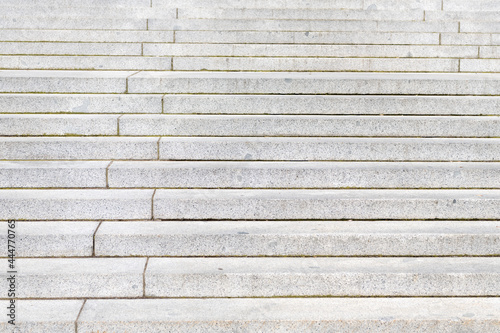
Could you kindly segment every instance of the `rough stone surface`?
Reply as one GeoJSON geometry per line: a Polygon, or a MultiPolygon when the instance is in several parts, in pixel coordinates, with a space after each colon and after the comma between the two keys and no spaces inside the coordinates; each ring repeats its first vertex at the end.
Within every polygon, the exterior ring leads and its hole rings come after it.
{"type": "Polygon", "coordinates": [[[147,30],[147,24],[146,20],[132,19],[112,19],[95,17],[91,18],[74,18],[70,20],[60,17],[46,18],[40,17],[35,20],[31,18],[3,18],[0,22],[0,29],[50,29],[71,30],[71,29],[80,30],[147,30]]]}
{"type": "Polygon", "coordinates": [[[6,55],[10,55],[14,54],[19,55],[23,54],[32,55],[45,55],[49,54],[54,55],[93,55],[114,56],[133,55],[141,55],[141,43],[71,43],[31,42],[0,42],[0,54],[6,55]]]}

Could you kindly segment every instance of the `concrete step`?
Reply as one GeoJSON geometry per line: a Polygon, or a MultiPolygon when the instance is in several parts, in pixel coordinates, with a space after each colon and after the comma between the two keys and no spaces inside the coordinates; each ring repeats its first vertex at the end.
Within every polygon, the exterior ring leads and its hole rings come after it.
{"type": "MultiPolygon", "coordinates": [[[[317,220],[352,219],[360,220],[383,219],[402,220],[413,219],[500,219],[500,213],[498,209],[500,202],[500,191],[496,190],[331,190],[249,190],[158,189],[155,194],[153,205],[153,214],[155,219],[168,220],[317,220]]],[[[16,214],[10,214],[11,219],[16,214]]]]}
{"type": "MultiPolygon", "coordinates": [[[[188,44],[166,43],[145,43],[143,49],[145,55],[153,56],[198,57],[215,57],[219,56],[232,57],[296,57],[305,58],[312,57],[335,58],[447,58],[478,58],[478,46],[444,46],[422,45],[316,45],[292,44],[294,45],[281,44],[188,44]]],[[[492,58],[500,58],[500,56],[492,56],[492,47],[481,47],[484,54],[492,58]]]]}
{"type": "MultiPolygon", "coordinates": [[[[253,73],[192,72],[149,72],[145,71],[134,75],[128,78],[128,92],[133,93],[207,94],[336,94],[415,95],[497,95],[500,90],[500,75],[494,74],[463,74],[449,73],[445,74],[401,73],[271,73],[267,72],[253,73]]],[[[11,84],[0,90],[8,93],[12,90],[23,91],[30,90],[30,86],[15,87],[11,84]]],[[[52,73],[65,73],[69,76],[72,72],[48,72],[52,73]]],[[[10,75],[11,71],[5,71],[3,76],[10,75]]],[[[111,75],[107,72],[100,75],[111,75]]],[[[42,87],[35,88],[43,91],[42,87]]],[[[52,91],[45,88],[46,92],[52,91]]],[[[60,88],[59,90],[70,90],[60,88]]]]}
{"type": "Polygon", "coordinates": [[[42,94],[0,94],[0,113],[20,113],[24,114],[53,113],[81,114],[110,113],[122,114],[127,113],[162,113],[162,95],[156,95],[113,94],[52,94],[44,93],[42,94]]]}
{"type": "MultiPolygon", "coordinates": [[[[108,180],[110,188],[500,188],[500,172],[497,163],[414,162],[254,162],[127,162],[112,162],[108,170],[108,180]]],[[[8,176],[15,177],[17,187],[28,186],[37,183],[29,180],[37,174],[44,174],[47,179],[55,179],[57,173],[49,169],[32,169],[26,170],[19,168],[31,162],[23,162],[10,172],[6,172],[5,181],[0,183],[10,185],[8,176]]],[[[66,175],[61,181],[60,187],[78,187],[78,182],[71,183],[66,175]],[[64,182],[65,177],[69,182],[64,182]]],[[[0,170],[4,171],[3,163],[8,166],[15,162],[0,162],[0,170]]],[[[58,162],[46,162],[51,164],[55,169],[58,162]]],[[[83,168],[81,162],[77,162],[79,167],[83,168]]]]}
{"type": "Polygon", "coordinates": [[[153,190],[0,190],[0,220],[8,220],[12,219],[19,220],[88,220],[92,221],[110,219],[108,220],[138,219],[136,220],[152,219],[152,202],[153,190]]]}
{"type": "MultiPolygon", "coordinates": [[[[55,222],[49,221],[47,222],[16,222],[15,228],[16,236],[16,257],[76,257],[92,256],[94,249],[94,241],[93,237],[99,225],[99,222],[91,221],[59,221],[55,222]]],[[[7,223],[1,223],[0,228],[2,232],[0,239],[3,250],[1,257],[8,257],[7,234],[7,223]]]]}
{"type": "Polygon", "coordinates": [[[126,331],[132,333],[147,333],[161,331],[189,332],[195,328],[205,332],[224,332],[241,330],[243,322],[247,331],[288,332],[319,332],[323,330],[339,332],[368,332],[375,327],[389,333],[404,332],[424,332],[428,331],[455,332],[466,330],[481,332],[495,331],[500,321],[495,314],[500,304],[499,298],[315,298],[291,298],[285,299],[273,298],[271,299],[158,299],[136,300],[88,300],[78,320],[78,330],[84,332],[103,330],[108,331],[126,331]]]}
{"type": "Polygon", "coordinates": [[[81,136],[114,135],[118,135],[118,121],[119,115],[70,115],[66,114],[62,115],[53,114],[49,115],[22,114],[0,115],[0,136],[49,136],[61,135],[72,136],[76,135],[81,136]]]}
{"type": "MultiPolygon", "coordinates": [[[[16,259],[18,273],[16,277],[17,289],[17,298],[69,298],[124,297],[138,297],[143,295],[143,274],[147,258],[34,258],[30,259],[16,259]]],[[[2,281],[0,285],[8,291],[7,273],[2,273],[2,281]]]]}
{"type": "Polygon", "coordinates": [[[109,161],[79,161],[75,162],[59,161],[0,161],[0,188],[105,188],[107,185],[107,180],[106,171],[111,162],[109,161]]]}
{"type": "MultiPolygon", "coordinates": [[[[160,140],[159,148],[160,160],[207,160],[286,161],[500,161],[500,139],[479,139],[475,138],[463,139],[437,138],[297,138],[258,138],[188,137],[165,137],[160,140]]],[[[7,159],[21,158],[26,155],[16,150],[7,154],[7,159]]],[[[13,148],[20,145],[16,143],[13,148]]]]}
{"type": "MultiPolygon", "coordinates": [[[[395,45],[403,44],[406,45],[420,45],[439,44],[439,33],[420,33],[398,32],[299,32],[277,31],[175,31],[175,41],[178,43],[218,43],[227,44],[235,43],[278,44],[372,44],[395,45]]],[[[489,44],[477,44],[480,45],[491,45],[489,44]]]]}
{"type": "Polygon", "coordinates": [[[62,17],[55,16],[51,17],[38,17],[35,19],[28,17],[18,17],[14,18],[10,17],[3,17],[0,21],[0,29],[59,29],[63,30],[67,29],[88,30],[147,30],[147,23],[146,19],[133,19],[129,18],[125,19],[113,19],[93,17],[94,18],[75,18],[69,19],[62,17]]]}
{"type": "Polygon", "coordinates": [[[499,255],[500,221],[318,221],[228,222],[177,222],[173,221],[161,222],[103,222],[95,236],[95,252],[97,256],[254,256],[416,256],[499,255]]]}
{"type": "Polygon", "coordinates": [[[140,43],[67,43],[45,42],[0,42],[0,54],[5,55],[91,55],[114,56],[125,56],[140,55],[142,54],[141,45],[140,43]]]}
{"type": "Polygon", "coordinates": [[[500,261],[495,258],[150,258],[145,273],[145,295],[156,297],[272,297],[295,296],[458,296],[500,296],[500,261]]]}
{"type": "Polygon", "coordinates": [[[0,160],[109,160],[113,159],[122,160],[145,160],[158,159],[158,142],[159,138],[151,137],[4,137],[0,142],[0,160]]]}
{"type": "MultiPolygon", "coordinates": [[[[377,58],[279,58],[264,57],[262,58],[248,57],[180,57],[178,58],[173,58],[173,70],[186,71],[201,71],[205,70],[216,71],[281,71],[304,72],[344,72],[348,71],[361,72],[444,72],[451,73],[459,71],[459,59],[415,59],[377,58]]],[[[498,63],[499,65],[488,70],[484,69],[480,72],[499,72],[500,60],[488,60],[498,63]]],[[[0,60],[0,65],[3,61],[3,56],[0,60]]],[[[14,68],[10,66],[3,66],[7,68],[14,68]]]]}
{"type": "MultiPolygon", "coordinates": [[[[288,95],[284,96],[276,95],[194,95],[172,94],[163,96],[164,112],[174,114],[292,114],[296,115],[305,114],[311,114],[324,115],[328,114],[345,115],[353,114],[376,115],[384,114],[411,115],[500,115],[500,97],[472,96],[379,96],[345,95],[326,96],[316,95],[288,95]]],[[[23,112],[34,112],[35,107],[29,108],[22,108],[26,103],[22,96],[16,95],[0,95],[0,110],[8,113],[6,103],[19,103],[19,110],[27,110],[23,112]]],[[[30,95],[30,103],[42,103],[41,98],[34,99],[37,95],[30,95]]],[[[130,107],[122,106],[124,113],[131,113],[130,107]]],[[[145,113],[142,108],[136,113],[145,113]]],[[[76,99],[79,95],[69,95],[76,99]]],[[[104,112],[100,107],[97,112],[104,112]]],[[[55,97],[47,97],[49,101],[55,97]]],[[[95,110],[90,105],[89,110],[95,110]]],[[[51,109],[47,106],[45,110],[51,109]]]]}

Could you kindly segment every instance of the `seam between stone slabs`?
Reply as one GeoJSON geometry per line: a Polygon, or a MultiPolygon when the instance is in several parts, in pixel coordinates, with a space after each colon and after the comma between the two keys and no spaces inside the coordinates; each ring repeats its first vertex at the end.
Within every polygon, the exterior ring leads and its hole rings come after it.
{"type": "Polygon", "coordinates": [[[95,230],[93,236],[93,244],[92,253],[92,257],[96,257],[95,252],[96,246],[95,237],[99,228],[103,222],[103,220],[101,220],[95,230]]]}
{"type": "Polygon", "coordinates": [[[132,75],[127,76],[125,80],[126,84],[126,88],[124,93],[127,94],[128,94],[129,78],[141,72],[142,71],[137,71],[137,72],[130,74],[132,75]]]}
{"type": "Polygon", "coordinates": [[[160,160],[160,142],[162,138],[161,135],[158,139],[157,144],[157,148],[156,146],[157,152],[157,159],[155,160],[160,160]]]}
{"type": "Polygon", "coordinates": [[[109,169],[113,162],[112,160],[107,166],[105,170],[106,184],[106,188],[109,188],[109,184],[108,180],[109,176],[109,169]]]}
{"type": "Polygon", "coordinates": [[[146,297],[146,276],[145,276],[147,268],[149,261],[149,257],[147,257],[147,258],[143,272],[143,296],[141,297],[146,297]]]}
{"type": "Polygon", "coordinates": [[[157,189],[155,188],[153,192],[152,198],[151,201],[151,220],[154,220],[154,199],[157,189]]]}
{"type": "MultiPolygon", "coordinates": [[[[164,106],[165,104],[165,97],[169,94],[163,94],[161,100],[161,113],[159,114],[165,114],[164,106]]],[[[172,58],[172,63],[173,61],[173,56],[172,58]]],[[[478,53],[479,55],[479,50],[478,53]]]]}
{"type": "Polygon", "coordinates": [[[117,118],[117,136],[120,136],[120,118],[124,116],[124,114],[122,114],[118,117],[117,118]]]}
{"type": "Polygon", "coordinates": [[[78,331],[78,324],[79,318],[83,310],[87,300],[88,299],[84,299],[82,306],[80,310],[74,323],[75,333],[79,332],[78,331]]]}

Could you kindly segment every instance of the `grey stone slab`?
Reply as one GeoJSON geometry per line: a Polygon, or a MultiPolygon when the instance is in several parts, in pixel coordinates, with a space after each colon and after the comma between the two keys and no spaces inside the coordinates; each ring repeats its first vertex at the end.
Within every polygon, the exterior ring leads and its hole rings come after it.
{"type": "MultiPolygon", "coordinates": [[[[100,222],[70,221],[71,222],[62,221],[50,222],[16,222],[15,229],[16,257],[53,257],[92,256],[93,252],[93,236],[100,222]]],[[[8,257],[7,234],[7,223],[4,222],[0,224],[2,232],[0,236],[0,245],[2,245],[2,257],[8,257]]]]}
{"type": "Polygon", "coordinates": [[[478,46],[487,45],[492,45],[492,35],[484,33],[441,33],[441,44],[446,45],[480,45],[478,46]]]}
{"type": "MultiPolygon", "coordinates": [[[[500,115],[500,97],[473,96],[379,96],[345,95],[328,96],[312,95],[289,95],[283,96],[275,95],[271,96],[261,95],[167,95],[163,97],[165,113],[180,114],[316,114],[368,114],[431,115],[478,115],[485,114],[500,115]]],[[[0,104],[2,101],[2,95],[0,95],[0,104]]]]}
{"type": "Polygon", "coordinates": [[[460,62],[460,72],[474,72],[476,73],[481,72],[496,73],[500,72],[500,59],[462,59],[460,62]]]}
{"type": "Polygon", "coordinates": [[[127,113],[162,113],[162,95],[156,95],[111,94],[0,94],[0,112],[3,113],[75,113],[116,113],[120,114],[127,113]]]}
{"type": "MultiPolygon", "coordinates": [[[[333,71],[398,72],[458,72],[458,59],[402,59],[388,58],[384,59],[376,58],[274,58],[266,57],[262,58],[250,57],[180,57],[178,58],[173,58],[173,69],[184,71],[199,71],[203,70],[218,71],[293,71],[297,72],[318,71],[322,72],[333,71]]],[[[3,59],[0,56],[0,65],[3,59]]]]}
{"type": "Polygon", "coordinates": [[[211,0],[153,0],[152,7],[180,7],[189,8],[193,7],[210,8],[271,8],[310,8],[333,9],[361,9],[363,5],[363,0],[279,0],[271,2],[264,0],[219,0],[215,3],[211,0]]]}
{"type": "Polygon", "coordinates": [[[88,300],[78,321],[78,327],[85,332],[100,330],[126,331],[132,333],[150,333],[162,331],[193,332],[261,331],[274,332],[321,332],[325,330],[335,332],[368,332],[375,328],[389,333],[438,331],[445,333],[451,333],[467,330],[474,332],[492,332],[496,330],[500,321],[497,312],[500,302],[497,298],[271,298],[267,299],[159,299],[137,300],[88,300]]]}
{"type": "Polygon", "coordinates": [[[400,10],[416,9],[431,10],[441,10],[442,4],[442,0],[407,0],[403,1],[397,0],[365,0],[363,8],[370,11],[373,10],[391,10],[395,11],[400,10]]]}
{"type": "Polygon", "coordinates": [[[141,43],[66,43],[44,42],[2,42],[0,45],[0,54],[7,55],[104,55],[108,56],[119,55],[141,55],[141,43]]]}
{"type": "Polygon", "coordinates": [[[497,95],[500,90],[500,76],[495,74],[421,73],[274,73],[270,72],[250,73],[194,72],[149,72],[145,71],[131,76],[128,80],[128,91],[132,93],[171,93],[194,94],[298,94],[302,95],[313,94],[327,94],[424,95],[497,95]]]}
{"type": "MultiPolygon", "coordinates": [[[[364,57],[399,58],[477,58],[478,54],[478,46],[444,46],[420,45],[313,45],[294,44],[296,45],[276,44],[188,44],[164,43],[144,43],[144,55],[163,56],[194,56],[198,57],[203,56],[252,57],[316,57],[333,58],[337,57],[341,58],[346,57],[351,58],[364,57]]],[[[390,59],[393,61],[397,59],[390,59]]]]}
{"type": "Polygon", "coordinates": [[[90,135],[118,135],[118,119],[119,115],[49,115],[39,115],[33,114],[29,115],[21,114],[0,114],[0,135],[5,136],[33,136],[56,135],[79,135],[83,136],[90,135]]]}
{"type": "Polygon", "coordinates": [[[127,30],[121,31],[105,30],[101,31],[97,30],[53,30],[10,29],[6,30],[0,30],[0,41],[5,42],[95,42],[110,43],[114,42],[131,43],[154,42],[173,42],[173,31],[141,31],[127,30]]]}
{"type": "Polygon", "coordinates": [[[303,221],[243,222],[233,221],[225,222],[215,221],[177,222],[173,221],[161,222],[139,221],[141,222],[103,222],[95,236],[96,256],[334,256],[383,256],[498,255],[500,251],[500,222],[496,221],[330,221],[303,221]]]}
{"type": "Polygon", "coordinates": [[[175,31],[175,38],[176,42],[181,43],[245,43],[271,44],[376,44],[384,44],[388,45],[409,44],[413,45],[424,44],[439,44],[439,33],[433,33],[384,32],[306,32],[264,31],[175,31]]]}
{"type": "Polygon", "coordinates": [[[492,45],[500,45],[500,34],[492,34],[491,37],[491,41],[492,45]]]}
{"type": "Polygon", "coordinates": [[[97,30],[147,30],[147,23],[146,19],[113,19],[96,17],[90,18],[74,18],[70,20],[63,17],[55,17],[49,18],[39,17],[35,20],[28,18],[18,17],[14,18],[10,17],[6,18],[5,17],[0,20],[0,29],[59,29],[63,30],[68,29],[97,30]]]}
{"type": "Polygon", "coordinates": [[[113,188],[254,188],[447,188],[500,188],[500,170],[497,163],[417,162],[250,162],[179,162],[161,161],[163,162],[113,162],[108,171],[109,186],[113,188]]]}
{"type": "Polygon", "coordinates": [[[0,188],[106,188],[106,169],[110,163],[109,161],[96,162],[94,161],[80,161],[76,162],[56,161],[0,161],[0,188]]]}
{"type": "Polygon", "coordinates": [[[356,10],[344,9],[338,10],[332,9],[328,10],[320,9],[302,8],[298,9],[282,8],[271,8],[273,9],[259,8],[185,8],[178,8],[178,15],[179,19],[192,18],[233,19],[298,19],[321,20],[391,20],[414,21],[420,21],[424,19],[423,10],[403,10],[399,11],[383,10],[356,10]]]}
{"type": "MultiPolygon", "coordinates": [[[[83,300],[17,300],[16,305],[17,309],[16,314],[16,325],[15,327],[7,322],[10,318],[4,315],[0,323],[0,332],[4,333],[19,332],[59,333],[76,333],[75,328],[75,323],[82,308],[83,304],[83,300]]],[[[2,300],[0,303],[4,309],[11,305],[9,300],[2,300]]]]}
{"type": "Polygon", "coordinates": [[[129,6],[106,6],[106,2],[100,1],[100,6],[84,7],[67,4],[63,6],[52,3],[47,4],[38,2],[35,4],[19,6],[12,6],[0,4],[0,15],[7,17],[37,17],[51,18],[55,17],[62,18],[91,18],[126,19],[172,18],[176,18],[176,8],[162,8],[161,10],[147,6],[141,7],[137,7],[132,4],[129,6]]]}
{"type": "MultiPolygon", "coordinates": [[[[143,295],[143,273],[147,258],[34,258],[32,259],[17,259],[17,298],[71,298],[108,297],[135,297],[143,295]]],[[[1,273],[2,280],[1,284],[4,290],[8,289],[7,273],[1,273]]]]}
{"type": "Polygon", "coordinates": [[[112,220],[135,219],[151,219],[151,203],[153,190],[0,190],[0,220],[12,219],[19,220],[93,220],[108,219],[112,220]]]}
{"type": "Polygon", "coordinates": [[[500,12],[468,11],[440,11],[425,11],[425,20],[428,21],[432,20],[443,21],[458,21],[462,20],[481,21],[496,21],[500,20],[500,12]]]}
{"type": "Polygon", "coordinates": [[[464,1],[458,0],[443,0],[443,10],[448,11],[496,11],[498,12],[500,9],[500,5],[497,1],[487,0],[464,1]]]}
{"type": "Polygon", "coordinates": [[[487,139],[413,138],[228,138],[206,137],[165,137],[160,140],[160,160],[236,160],[257,161],[261,160],[278,161],[370,161],[500,161],[500,139],[487,139]]]}
{"type": "Polygon", "coordinates": [[[460,32],[466,33],[470,32],[471,33],[500,33],[500,22],[484,22],[466,21],[462,21],[460,24],[460,32]]]}
{"type": "Polygon", "coordinates": [[[150,258],[145,274],[145,296],[164,297],[268,297],[291,296],[498,296],[500,292],[500,261],[495,258],[150,258]]]}
{"type": "Polygon", "coordinates": [[[480,58],[491,58],[500,59],[500,47],[498,46],[481,46],[480,48],[480,52],[479,54],[480,58]]]}
{"type": "Polygon", "coordinates": [[[230,136],[261,137],[285,136],[316,137],[321,136],[346,137],[500,137],[500,117],[466,116],[459,117],[453,116],[335,116],[303,115],[138,115],[124,115],[119,120],[120,134],[138,136],[142,135],[183,136],[230,136]]]}
{"type": "MultiPolygon", "coordinates": [[[[150,0],[107,0],[104,2],[100,0],[45,0],[43,3],[44,6],[62,6],[85,7],[131,7],[150,7],[150,0]]],[[[23,0],[21,4],[19,1],[13,0],[2,0],[2,5],[19,6],[39,6],[40,2],[37,0],[23,0]]]]}
{"type": "Polygon", "coordinates": [[[496,190],[268,190],[197,190],[158,189],[154,199],[154,218],[166,220],[197,220],[201,219],[212,220],[220,219],[224,220],[241,219],[245,220],[330,219],[500,219],[500,191],[496,190]]]}
{"type": "Polygon", "coordinates": [[[157,146],[158,138],[150,137],[4,137],[0,142],[0,160],[42,160],[46,159],[61,160],[83,160],[87,159],[94,160],[127,159],[136,160],[158,159],[158,151],[157,146]]]}
{"type": "Polygon", "coordinates": [[[37,93],[122,93],[126,92],[126,81],[129,76],[136,72],[130,71],[59,71],[25,70],[0,70],[0,92],[5,93],[16,93],[21,92],[26,93],[30,92],[37,93]]]}
{"type": "Polygon", "coordinates": [[[162,57],[156,57],[98,56],[58,56],[54,55],[48,56],[36,56],[32,55],[24,56],[5,56],[0,56],[0,67],[5,69],[34,70],[122,70],[126,71],[147,70],[171,70],[172,58],[162,57]]]}

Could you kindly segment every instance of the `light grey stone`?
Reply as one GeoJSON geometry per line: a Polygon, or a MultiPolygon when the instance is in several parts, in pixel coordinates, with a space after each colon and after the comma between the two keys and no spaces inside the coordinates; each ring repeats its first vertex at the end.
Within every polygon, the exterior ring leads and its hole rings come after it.
{"type": "Polygon", "coordinates": [[[5,113],[100,113],[162,113],[162,96],[158,95],[109,94],[47,94],[0,94],[0,112],[5,113]]]}
{"type": "MultiPolygon", "coordinates": [[[[148,6],[138,7],[133,4],[130,6],[110,6],[105,2],[100,1],[99,6],[85,7],[77,6],[66,4],[64,6],[37,2],[30,5],[16,6],[5,6],[0,2],[0,15],[7,17],[13,17],[60,18],[91,18],[126,19],[172,18],[176,18],[176,8],[163,8],[160,10],[157,8],[152,8],[148,6]]],[[[403,15],[407,16],[410,14],[406,13],[403,15]]]]}
{"type": "Polygon", "coordinates": [[[111,161],[80,161],[76,162],[56,161],[0,161],[0,188],[106,188],[106,169],[111,161]]]}
{"type": "Polygon", "coordinates": [[[175,31],[175,38],[176,42],[183,43],[246,43],[272,44],[367,44],[384,44],[388,45],[409,44],[417,45],[420,44],[439,44],[439,33],[433,33],[384,32],[312,32],[260,31],[175,31]]]}
{"type": "Polygon", "coordinates": [[[135,73],[131,71],[48,71],[26,70],[0,70],[0,92],[5,93],[29,93],[27,92],[39,93],[122,93],[126,92],[126,81],[129,76],[135,73]]]}
{"type": "Polygon", "coordinates": [[[460,72],[472,72],[476,73],[480,72],[499,73],[500,71],[500,59],[460,59],[460,72]]]}
{"type": "Polygon", "coordinates": [[[153,190],[0,190],[0,220],[12,219],[17,220],[93,220],[108,219],[113,220],[136,219],[151,219],[151,205],[153,190]]]}
{"type": "Polygon", "coordinates": [[[9,29],[7,30],[0,30],[0,40],[3,42],[90,42],[115,43],[119,42],[126,43],[138,43],[155,42],[159,43],[168,42],[173,42],[173,31],[134,31],[125,30],[121,31],[115,30],[53,30],[9,29]]]}
{"type": "Polygon", "coordinates": [[[150,258],[145,274],[145,295],[156,297],[268,297],[291,296],[498,296],[500,292],[500,261],[495,258],[150,258]]]}
{"type": "MultiPolygon", "coordinates": [[[[199,57],[180,57],[178,58],[173,58],[173,69],[181,71],[199,71],[203,70],[218,71],[295,71],[299,72],[314,71],[337,71],[392,72],[458,72],[458,59],[420,59],[368,58],[275,58],[265,57],[261,58],[251,57],[213,57],[209,58],[199,57]]],[[[0,65],[3,59],[0,56],[0,65]]]]}
{"type": "Polygon", "coordinates": [[[155,219],[171,220],[197,220],[201,219],[212,220],[232,220],[236,219],[249,220],[350,219],[500,219],[500,190],[333,190],[250,190],[158,189],[155,194],[153,214],[155,219]]]}
{"type": "Polygon", "coordinates": [[[149,72],[145,71],[134,75],[128,78],[128,91],[132,93],[148,93],[219,94],[339,94],[440,95],[497,95],[500,90],[500,75],[495,74],[417,73],[271,73],[266,72],[256,73],[190,72],[149,72]]]}
{"type": "MultiPolygon", "coordinates": [[[[143,295],[143,273],[147,258],[36,258],[32,259],[16,259],[17,277],[17,298],[70,298],[109,297],[135,297],[143,295]]],[[[1,285],[4,290],[8,290],[8,273],[1,273],[1,285]]]]}
{"type": "Polygon", "coordinates": [[[144,43],[144,55],[163,56],[216,56],[239,57],[323,57],[327,58],[342,57],[355,58],[359,57],[402,58],[477,58],[478,52],[478,46],[445,46],[423,45],[312,45],[295,44],[290,45],[282,44],[187,44],[165,43],[144,43]]]}
{"type": "Polygon", "coordinates": [[[56,135],[79,135],[83,136],[90,135],[117,135],[118,123],[118,115],[38,115],[12,114],[4,115],[0,114],[0,135],[7,136],[33,136],[56,135]]]}
{"type": "Polygon", "coordinates": [[[500,251],[500,222],[496,221],[334,221],[303,221],[243,222],[233,221],[225,222],[215,221],[195,222],[181,221],[153,222],[142,221],[138,222],[103,222],[95,236],[96,255],[101,256],[381,256],[498,255],[500,251]]]}
{"type": "Polygon", "coordinates": [[[141,43],[66,43],[44,42],[0,42],[0,54],[7,55],[92,55],[103,55],[107,56],[120,55],[141,55],[141,43]]]}
{"type": "Polygon", "coordinates": [[[500,34],[492,34],[491,37],[491,44],[494,45],[500,45],[500,34]]]}
{"type": "Polygon", "coordinates": [[[193,7],[210,8],[271,8],[269,9],[278,8],[310,8],[333,9],[361,9],[363,5],[363,0],[275,0],[271,2],[264,0],[219,0],[215,3],[211,0],[153,0],[152,7],[180,7],[189,8],[193,7]]]}
{"type": "Polygon", "coordinates": [[[233,19],[297,19],[320,20],[391,20],[414,21],[422,21],[424,17],[423,10],[403,10],[399,11],[383,10],[355,10],[343,9],[339,10],[333,9],[326,10],[322,9],[302,8],[298,9],[282,8],[274,8],[270,9],[262,8],[200,8],[193,7],[189,8],[182,7],[178,9],[178,15],[179,19],[192,18],[233,19]]]}
{"type": "Polygon", "coordinates": [[[69,29],[82,30],[147,30],[147,21],[144,19],[113,19],[96,17],[90,18],[73,18],[69,20],[63,17],[57,17],[47,18],[39,17],[34,20],[28,17],[24,18],[3,17],[0,21],[0,29],[50,29],[71,30],[69,29]]]}
{"type": "Polygon", "coordinates": [[[363,8],[368,11],[375,10],[390,10],[394,11],[403,10],[413,9],[434,10],[441,10],[442,0],[406,0],[402,1],[398,0],[365,0],[363,8]]]}
{"type": "Polygon", "coordinates": [[[460,32],[465,33],[500,33],[500,22],[482,22],[466,21],[462,21],[460,24],[460,32]]]}
{"type": "Polygon", "coordinates": [[[500,59],[500,47],[498,46],[481,46],[480,49],[480,58],[491,58],[500,59]]]}
{"type": "MultiPolygon", "coordinates": [[[[84,256],[92,256],[93,252],[93,236],[100,222],[90,222],[80,221],[72,222],[62,221],[50,222],[18,222],[15,224],[16,246],[16,257],[61,257],[84,256]]],[[[2,252],[2,257],[7,257],[7,223],[1,223],[0,244],[4,250],[2,252]]]]}
{"type": "MultiPolygon", "coordinates": [[[[348,95],[321,96],[317,95],[283,95],[191,95],[175,94],[177,95],[164,95],[163,100],[165,113],[186,114],[194,113],[199,114],[314,114],[340,114],[344,115],[357,114],[440,115],[500,115],[500,97],[470,96],[382,96],[348,95]]],[[[2,95],[0,95],[0,103],[2,103],[2,95]]]]}
{"type": "Polygon", "coordinates": [[[0,159],[5,160],[42,160],[46,159],[61,160],[100,160],[121,159],[140,160],[157,159],[158,155],[157,146],[158,138],[150,137],[4,137],[0,142],[0,159]]]}
{"type": "MultiPolygon", "coordinates": [[[[61,6],[84,7],[132,7],[150,7],[150,0],[107,0],[104,2],[100,0],[44,0],[43,5],[46,6],[61,6]]],[[[23,0],[21,5],[20,1],[12,0],[2,0],[2,5],[18,6],[22,5],[25,6],[39,6],[40,2],[37,0],[23,0]]]]}
{"type": "Polygon", "coordinates": [[[492,45],[492,35],[483,33],[441,33],[441,44],[446,45],[492,45]]]}
{"type": "Polygon", "coordinates": [[[443,10],[448,11],[494,11],[498,12],[500,9],[500,5],[497,1],[487,0],[464,1],[460,0],[443,0],[443,10]]]}
{"type": "Polygon", "coordinates": [[[485,139],[415,138],[269,138],[175,137],[163,137],[160,142],[160,159],[165,160],[237,160],[256,161],[260,160],[279,161],[421,161],[500,161],[500,139],[485,139]]]}
{"type": "Polygon", "coordinates": [[[192,162],[144,162],[114,162],[108,170],[109,186],[113,188],[273,188],[464,188],[500,188],[500,170],[494,163],[420,162],[257,162],[192,162]]]}
{"type": "MultiPolygon", "coordinates": [[[[7,322],[10,318],[4,315],[0,323],[0,332],[4,333],[19,332],[57,333],[76,333],[75,328],[75,323],[82,308],[83,304],[83,300],[16,300],[16,323],[15,327],[7,322]]],[[[2,308],[5,309],[10,305],[10,300],[2,300],[0,303],[2,308]]]]}
{"type": "Polygon", "coordinates": [[[500,21],[500,12],[463,11],[443,11],[439,10],[437,11],[425,11],[425,20],[428,21],[434,20],[439,21],[459,21],[463,20],[480,21],[500,21]]]}
{"type": "Polygon", "coordinates": [[[253,332],[261,331],[274,332],[316,332],[329,331],[342,333],[355,332],[368,332],[375,327],[389,333],[412,332],[422,333],[435,330],[444,333],[453,333],[465,330],[476,332],[493,332],[498,326],[500,321],[497,312],[500,302],[498,298],[273,298],[271,299],[158,299],[136,300],[88,300],[78,320],[78,328],[85,332],[100,330],[115,331],[126,331],[132,333],[150,333],[162,331],[191,332],[225,332],[230,331],[253,332]]]}

